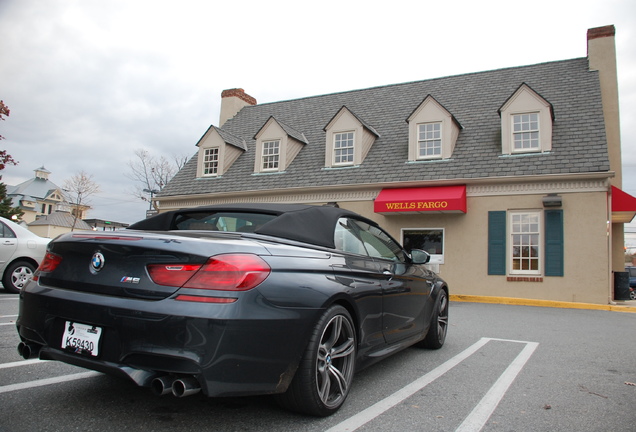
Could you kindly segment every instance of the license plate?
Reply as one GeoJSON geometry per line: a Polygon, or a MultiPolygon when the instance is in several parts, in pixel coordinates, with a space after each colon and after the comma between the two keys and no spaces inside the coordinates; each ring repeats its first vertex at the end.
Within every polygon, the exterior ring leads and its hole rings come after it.
{"type": "Polygon", "coordinates": [[[97,357],[98,353],[99,341],[101,336],[102,330],[100,327],[93,326],[70,321],[66,321],[65,326],[65,330],[62,339],[61,347],[64,349],[69,349],[81,354],[86,354],[97,357]]]}

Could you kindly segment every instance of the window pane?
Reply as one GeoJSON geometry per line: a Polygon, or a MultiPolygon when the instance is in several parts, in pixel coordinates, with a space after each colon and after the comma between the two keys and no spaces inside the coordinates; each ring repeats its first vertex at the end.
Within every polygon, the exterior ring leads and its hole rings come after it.
{"type": "Polygon", "coordinates": [[[377,258],[387,259],[400,262],[405,262],[406,258],[403,253],[401,246],[395,242],[392,238],[379,228],[357,220],[350,220],[350,223],[355,224],[358,228],[358,234],[363,243],[368,255],[377,258]]]}
{"type": "Polygon", "coordinates": [[[219,153],[219,148],[208,148],[210,149],[205,149],[204,153],[203,170],[203,175],[213,175],[218,173],[219,153]]]}
{"type": "Polygon", "coordinates": [[[277,170],[279,166],[279,162],[280,140],[274,141],[263,141],[262,158],[262,170],[277,170]]]}
{"type": "Polygon", "coordinates": [[[540,270],[540,256],[541,252],[540,247],[540,212],[529,212],[525,213],[512,213],[510,217],[511,259],[511,273],[526,273],[537,274],[540,270]]]}
{"type": "Polygon", "coordinates": [[[535,150],[540,148],[539,137],[539,128],[538,113],[530,113],[526,114],[513,115],[513,149],[517,151],[526,151],[535,150]]]}
{"type": "Polygon", "coordinates": [[[441,128],[441,123],[418,124],[418,158],[425,158],[438,157],[442,155],[441,128]]]}
{"type": "Polygon", "coordinates": [[[354,132],[346,132],[344,133],[338,133],[334,134],[334,164],[349,164],[353,163],[354,159],[354,132]]]}
{"type": "Polygon", "coordinates": [[[352,225],[347,218],[341,218],[338,222],[335,231],[334,236],[336,248],[337,249],[347,252],[362,255],[366,255],[366,251],[362,242],[355,233],[357,232],[357,227],[352,225]]]}
{"type": "Polygon", "coordinates": [[[437,264],[444,264],[444,229],[404,229],[402,232],[402,238],[404,249],[409,253],[414,249],[420,249],[428,252],[431,256],[430,263],[437,264]]]}

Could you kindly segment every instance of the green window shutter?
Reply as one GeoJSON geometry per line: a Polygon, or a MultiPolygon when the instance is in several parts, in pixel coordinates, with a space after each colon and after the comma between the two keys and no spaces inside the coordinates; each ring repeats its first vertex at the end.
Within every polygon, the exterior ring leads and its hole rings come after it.
{"type": "Polygon", "coordinates": [[[545,210],[545,276],[564,276],[564,245],[563,222],[563,210],[545,210]]]}
{"type": "Polygon", "coordinates": [[[506,275],[506,211],[489,211],[488,216],[488,275],[506,275]]]}

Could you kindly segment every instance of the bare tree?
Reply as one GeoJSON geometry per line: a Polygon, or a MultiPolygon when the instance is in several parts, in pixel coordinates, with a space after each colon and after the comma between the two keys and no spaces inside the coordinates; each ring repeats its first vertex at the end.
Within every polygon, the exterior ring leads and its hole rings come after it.
{"type": "Polygon", "coordinates": [[[74,217],[71,231],[74,231],[78,219],[82,215],[83,211],[89,208],[89,198],[93,195],[100,192],[100,186],[93,180],[93,176],[88,174],[83,170],[64,181],[63,188],[67,195],[70,205],[72,209],[71,213],[74,217]]]}
{"type": "Polygon", "coordinates": [[[178,155],[173,156],[174,160],[171,162],[163,156],[157,158],[151,155],[148,151],[142,149],[138,149],[134,151],[135,159],[128,162],[130,170],[126,176],[137,183],[135,186],[134,195],[142,200],[149,201],[151,209],[156,208],[156,204],[152,199],[154,195],[160,191],[185,164],[188,160],[188,156],[178,155]]]}
{"type": "Polygon", "coordinates": [[[173,160],[177,168],[177,172],[183,168],[190,158],[188,155],[181,154],[179,155],[174,154],[173,156],[173,160]]]}

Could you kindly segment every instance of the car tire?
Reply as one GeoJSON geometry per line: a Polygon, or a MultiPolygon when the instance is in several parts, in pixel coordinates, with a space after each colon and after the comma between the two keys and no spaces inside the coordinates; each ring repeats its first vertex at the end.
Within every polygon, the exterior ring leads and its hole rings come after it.
{"type": "Polygon", "coordinates": [[[335,304],[323,314],[315,326],[296,373],[287,391],[277,397],[279,404],[285,408],[300,413],[323,417],[333,414],[341,407],[349,393],[355,370],[357,347],[355,327],[350,314],[344,307],[335,304]]]}
{"type": "Polygon", "coordinates": [[[448,328],[448,310],[449,304],[447,292],[443,289],[441,289],[437,297],[431,320],[429,329],[425,339],[418,343],[418,346],[429,349],[440,349],[444,344],[448,328]]]}
{"type": "Polygon", "coordinates": [[[17,261],[8,266],[5,271],[2,281],[5,291],[12,293],[19,293],[21,290],[32,277],[35,270],[35,266],[27,261],[17,261]]]}

